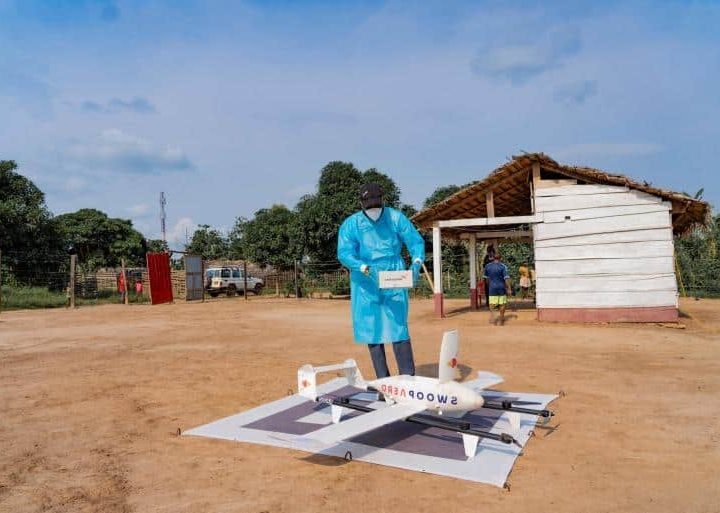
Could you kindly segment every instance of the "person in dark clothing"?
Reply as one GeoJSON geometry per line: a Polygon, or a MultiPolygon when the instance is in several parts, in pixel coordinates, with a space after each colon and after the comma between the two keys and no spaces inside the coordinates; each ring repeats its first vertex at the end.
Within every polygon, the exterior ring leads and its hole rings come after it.
{"type": "Polygon", "coordinates": [[[504,325],[507,300],[508,296],[511,295],[511,287],[509,274],[506,266],[500,262],[501,258],[500,253],[495,253],[492,262],[485,266],[484,271],[484,277],[489,286],[488,301],[490,312],[490,323],[504,325]],[[493,309],[495,306],[499,311],[499,318],[495,316],[493,309]]]}
{"type": "MultiPolygon", "coordinates": [[[[494,248],[491,244],[487,248],[486,254],[483,261],[483,269],[489,264],[493,262],[494,248]]],[[[486,306],[490,309],[489,298],[490,294],[489,293],[489,283],[487,279],[483,279],[483,283],[485,295],[486,306]]]]}

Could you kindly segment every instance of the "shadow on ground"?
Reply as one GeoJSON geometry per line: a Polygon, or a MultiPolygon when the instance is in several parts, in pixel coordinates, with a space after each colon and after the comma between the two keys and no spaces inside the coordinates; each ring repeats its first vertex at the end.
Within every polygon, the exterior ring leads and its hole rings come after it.
{"type": "Polygon", "coordinates": [[[351,462],[349,460],[333,456],[318,454],[312,454],[301,458],[303,461],[314,464],[330,467],[336,467],[345,465],[351,462]]]}

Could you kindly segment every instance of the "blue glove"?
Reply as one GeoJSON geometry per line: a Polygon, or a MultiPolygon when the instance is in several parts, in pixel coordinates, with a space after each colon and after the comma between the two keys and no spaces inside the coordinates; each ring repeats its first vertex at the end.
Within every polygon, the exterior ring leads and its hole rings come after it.
{"type": "Polygon", "coordinates": [[[422,262],[416,261],[411,265],[410,270],[412,271],[413,281],[413,286],[417,286],[419,281],[420,271],[422,266],[422,262]]]}

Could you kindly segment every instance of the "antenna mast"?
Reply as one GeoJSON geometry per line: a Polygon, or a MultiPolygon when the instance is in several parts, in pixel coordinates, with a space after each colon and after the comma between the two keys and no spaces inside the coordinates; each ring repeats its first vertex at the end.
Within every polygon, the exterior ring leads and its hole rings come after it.
{"type": "Polygon", "coordinates": [[[167,243],[166,232],[166,213],[165,209],[166,201],[164,192],[160,192],[160,202],[161,214],[160,218],[161,226],[161,236],[164,243],[167,243]]]}

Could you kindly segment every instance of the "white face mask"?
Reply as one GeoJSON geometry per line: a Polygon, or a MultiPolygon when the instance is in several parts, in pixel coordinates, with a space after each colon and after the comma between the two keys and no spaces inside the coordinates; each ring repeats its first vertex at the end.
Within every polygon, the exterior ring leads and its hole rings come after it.
{"type": "Polygon", "coordinates": [[[371,208],[366,210],[365,211],[366,215],[373,221],[377,221],[380,217],[382,214],[383,209],[381,208],[371,208]]]}

